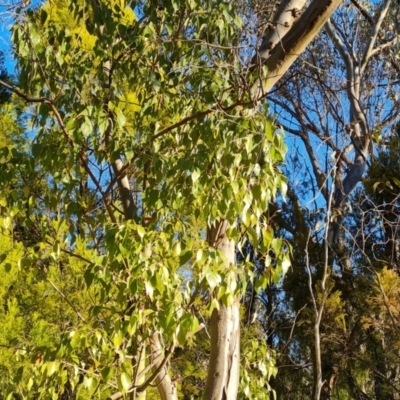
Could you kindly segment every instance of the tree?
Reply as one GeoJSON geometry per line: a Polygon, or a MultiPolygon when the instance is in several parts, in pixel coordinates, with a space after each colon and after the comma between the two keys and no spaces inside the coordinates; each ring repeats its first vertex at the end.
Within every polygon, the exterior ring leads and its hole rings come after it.
{"type": "Polygon", "coordinates": [[[385,313],[391,312],[385,297],[390,298],[390,289],[380,282],[393,279],[393,274],[382,271],[383,266],[393,267],[391,258],[397,225],[396,217],[389,212],[396,209],[396,192],[385,198],[377,194],[388,184],[387,189],[396,188],[391,170],[396,170],[395,163],[384,171],[375,163],[380,145],[388,146],[383,153],[396,152],[395,140],[388,140],[398,115],[396,88],[398,84],[396,17],[399,5],[389,2],[371,3],[346,2],[332,18],[327,30],[328,35],[321,35],[308,48],[283,79],[278,89],[268,97],[278,116],[277,120],[285,130],[293,135],[286,172],[289,177],[288,203],[270,207],[271,224],[293,245],[292,268],[282,285],[259,294],[259,304],[267,304],[269,308],[261,311],[270,339],[283,354],[276,364],[281,368],[275,385],[282,398],[308,398],[313,387],[313,398],[396,398],[398,389],[395,362],[387,350],[386,343],[397,353],[397,346],[390,338],[396,325],[370,315],[372,304],[386,303],[385,313]],[[369,184],[368,198],[361,194],[363,170],[387,177],[369,184]],[[367,128],[352,127],[362,121],[353,116],[361,111],[367,128]],[[391,220],[379,213],[386,209],[391,220]],[[378,193],[371,196],[373,183],[378,193]],[[337,56],[328,58],[326,51],[337,56]],[[385,327],[380,335],[378,326],[385,327]],[[274,310],[272,319],[268,310],[274,310]],[[386,226],[386,233],[379,227],[386,226]],[[356,133],[359,128],[365,133],[356,133]],[[363,324],[368,320],[374,324],[363,324]],[[364,62],[364,69],[358,69],[364,62]]]}
{"type": "MultiPolygon", "coordinates": [[[[94,2],[89,5],[79,2],[48,4],[20,15],[12,29],[20,83],[15,86],[1,79],[0,84],[32,105],[35,116],[29,168],[42,171],[47,185],[41,194],[31,193],[28,199],[7,196],[8,177],[16,171],[11,158],[4,163],[1,183],[11,217],[23,224],[36,224],[39,240],[18,264],[23,268],[43,268],[43,259],[62,269],[64,254],[84,263],[87,290],[95,292],[89,316],[82,315],[61,289],[59,294],[78,317],[73,326],[66,328],[59,345],[46,348],[32,377],[33,383],[18,387],[20,394],[37,392],[43,398],[63,396],[72,391],[74,396],[107,396],[111,399],[142,394],[154,381],[163,399],[176,399],[176,388],[167,371],[168,362],[178,346],[185,347],[198,329],[200,316],[211,315],[211,348],[205,397],[209,399],[236,398],[239,379],[239,302],[246,281],[253,273],[247,262],[235,265],[235,244],[239,246],[242,235],[247,234],[254,248],[263,254],[275,251],[274,268],[269,270],[276,280],[288,267],[288,246],[274,237],[270,227],[260,218],[279,188],[285,189],[286,183],[276,164],[283,160],[285,149],[281,136],[275,132],[263,106],[254,106],[295,59],[290,54],[302,51],[341,1],[313,1],[303,15],[298,17],[305,1],[286,1],[278,11],[275,27],[265,36],[259,55],[248,69],[249,61],[242,60],[250,51],[241,43],[246,32],[239,4],[213,3],[216,13],[208,13],[204,2],[173,2],[162,7],[155,3],[94,2]],[[292,11],[289,25],[298,20],[267,55],[263,49],[290,6],[292,11]],[[56,14],[67,8],[77,23],[67,26],[56,14]],[[23,218],[25,208],[30,209],[32,218],[23,218]]],[[[271,373],[272,369],[260,378],[260,388],[271,373]]]]}

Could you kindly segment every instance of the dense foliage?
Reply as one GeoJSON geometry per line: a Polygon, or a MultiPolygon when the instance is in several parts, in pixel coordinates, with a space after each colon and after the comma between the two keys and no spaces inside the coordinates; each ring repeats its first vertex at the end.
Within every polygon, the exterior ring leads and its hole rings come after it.
{"type": "Polygon", "coordinates": [[[239,383],[239,399],[400,399],[400,313],[399,160],[398,43],[400,6],[394,1],[344,1],[325,27],[268,95],[257,97],[270,73],[264,64],[254,65],[254,59],[276,54],[287,38],[285,29],[302,26],[300,8],[324,1],[238,2],[191,0],[155,1],[95,0],[57,0],[12,8],[10,48],[16,64],[12,73],[7,71],[10,61],[0,56],[0,304],[0,399],[186,399],[211,398],[212,389],[229,399],[228,385],[215,390],[220,372],[239,383]],[[229,344],[223,360],[214,360],[213,347],[224,348],[223,338],[229,344]],[[224,317],[234,328],[216,333],[224,317]],[[235,364],[240,341],[240,370],[235,376],[235,364]]]}
{"type": "MultiPolygon", "coordinates": [[[[253,278],[253,266],[247,259],[226,269],[223,255],[206,243],[207,228],[223,218],[230,222],[229,237],[239,243],[248,237],[255,249],[263,254],[274,253],[266,267],[264,285],[279,278],[289,266],[287,245],[278,240],[262,215],[270,202],[287,185],[278,168],[286,149],[281,135],[272,124],[264,106],[245,118],[246,109],[253,106],[248,88],[254,77],[245,66],[246,46],[241,46],[244,26],[239,5],[220,2],[212,6],[219,12],[209,14],[205,2],[173,2],[160,8],[153,2],[133,4],[102,2],[89,5],[79,1],[59,1],[44,4],[15,22],[12,31],[19,81],[15,92],[29,104],[22,114],[30,114],[30,132],[23,147],[13,142],[3,147],[0,180],[4,218],[3,231],[2,267],[9,275],[4,296],[5,312],[14,324],[2,341],[16,344],[18,363],[9,364],[11,384],[2,386],[3,396],[12,393],[31,398],[73,398],[121,396],[128,392],[143,393],[156,380],[161,369],[171,359],[173,379],[184,394],[202,392],[209,344],[201,331],[212,310],[222,302],[229,306],[253,278]],[[181,350],[197,346],[203,347],[201,358],[186,355],[182,361],[181,350]]],[[[272,356],[260,335],[246,336],[241,383],[243,397],[269,398],[268,378],[276,373],[272,356]]]]}

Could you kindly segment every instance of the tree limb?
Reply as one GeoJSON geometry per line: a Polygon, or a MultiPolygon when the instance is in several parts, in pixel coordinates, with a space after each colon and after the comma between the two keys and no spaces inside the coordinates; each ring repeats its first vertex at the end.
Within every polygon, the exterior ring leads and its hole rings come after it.
{"type": "MultiPolygon", "coordinates": [[[[293,27],[283,38],[280,43],[272,49],[266,60],[259,56],[262,65],[268,66],[268,73],[266,82],[257,82],[252,89],[252,95],[253,99],[265,96],[275,84],[284,74],[312,40],[316,34],[324,25],[331,15],[338,7],[342,2],[342,0],[320,0],[312,2],[293,27]]],[[[255,65],[251,65],[252,70],[260,66],[255,65]]]]}
{"type": "Polygon", "coordinates": [[[373,48],[375,44],[379,34],[382,23],[389,9],[390,4],[392,0],[386,0],[386,1],[381,10],[379,14],[379,17],[374,26],[372,31],[367,45],[362,58],[360,66],[360,72],[362,73],[365,69],[366,65],[373,54],[373,48]]]}
{"type": "MultiPolygon", "coordinates": [[[[37,98],[28,96],[12,86],[1,80],[0,81],[0,85],[14,93],[19,97],[29,103],[40,103],[48,105],[54,114],[59,125],[63,133],[71,147],[75,149],[75,144],[67,131],[61,116],[55,106],[52,100],[44,97],[37,98]]],[[[102,189],[100,184],[89,167],[86,160],[80,152],[79,157],[82,164],[85,170],[92,180],[102,197],[104,203],[106,207],[108,213],[113,223],[115,223],[116,219],[114,213],[110,204],[107,197],[102,189]]]]}

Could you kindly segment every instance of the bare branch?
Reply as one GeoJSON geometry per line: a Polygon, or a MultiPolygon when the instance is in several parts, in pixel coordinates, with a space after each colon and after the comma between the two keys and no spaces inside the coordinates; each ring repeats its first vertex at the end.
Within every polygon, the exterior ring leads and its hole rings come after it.
{"type": "Polygon", "coordinates": [[[361,74],[365,69],[366,65],[373,54],[373,48],[375,44],[379,34],[381,26],[390,6],[391,0],[386,0],[386,1],[381,10],[379,14],[379,17],[374,26],[369,39],[367,46],[365,50],[361,61],[360,68],[361,74]]]}
{"type": "Polygon", "coordinates": [[[344,44],[338,35],[336,34],[335,29],[331,21],[329,19],[325,25],[325,30],[332,40],[336,48],[339,52],[346,66],[348,82],[352,82],[353,74],[354,67],[353,60],[350,54],[346,49],[344,44]]]}
{"type": "Polygon", "coordinates": [[[398,36],[396,36],[396,37],[389,41],[380,45],[381,46],[376,47],[371,51],[370,55],[369,59],[370,58],[374,55],[380,52],[386,48],[393,46],[398,43],[398,36]]]}
{"type": "Polygon", "coordinates": [[[374,21],[372,17],[369,14],[366,8],[357,0],[351,0],[351,1],[355,6],[367,20],[371,25],[375,22],[374,21]]]}

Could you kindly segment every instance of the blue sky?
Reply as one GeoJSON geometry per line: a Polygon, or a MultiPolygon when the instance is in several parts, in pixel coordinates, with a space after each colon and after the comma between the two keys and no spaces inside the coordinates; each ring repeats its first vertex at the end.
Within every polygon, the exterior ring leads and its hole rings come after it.
{"type": "Polygon", "coordinates": [[[12,23],[12,19],[11,15],[4,6],[0,6],[0,51],[4,52],[6,63],[6,67],[11,74],[14,69],[15,64],[12,57],[11,52],[10,28],[12,23]]]}

